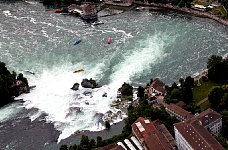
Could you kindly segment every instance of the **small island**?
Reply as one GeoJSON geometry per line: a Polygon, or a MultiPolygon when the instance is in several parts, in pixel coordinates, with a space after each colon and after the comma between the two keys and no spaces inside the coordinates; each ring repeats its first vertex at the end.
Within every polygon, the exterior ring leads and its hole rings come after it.
{"type": "Polygon", "coordinates": [[[0,103],[0,107],[1,107],[14,101],[14,98],[18,96],[23,93],[29,93],[30,91],[30,90],[27,79],[24,77],[22,73],[19,73],[18,76],[14,70],[12,73],[7,69],[7,68],[5,63],[1,62],[0,63],[0,99],[1,97],[0,103]]]}

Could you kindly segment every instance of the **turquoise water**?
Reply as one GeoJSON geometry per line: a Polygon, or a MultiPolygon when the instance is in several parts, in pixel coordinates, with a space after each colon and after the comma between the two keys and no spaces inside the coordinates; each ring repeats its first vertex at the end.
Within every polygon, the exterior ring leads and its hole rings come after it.
{"type": "MultiPolygon", "coordinates": [[[[168,84],[179,80],[180,77],[185,77],[193,74],[197,72],[202,72],[206,67],[207,58],[212,54],[223,55],[228,52],[228,29],[222,25],[210,20],[197,18],[169,13],[170,14],[150,11],[145,11],[141,12],[131,11],[114,16],[107,17],[98,19],[105,24],[94,27],[80,20],[82,19],[69,16],[66,17],[46,11],[39,3],[32,5],[24,3],[14,3],[12,4],[0,3],[0,60],[6,63],[9,69],[21,72],[28,78],[30,85],[36,85],[36,88],[29,93],[19,97],[25,100],[23,107],[28,108],[37,108],[40,110],[30,116],[32,120],[43,113],[48,113],[47,121],[54,123],[56,128],[62,132],[59,139],[65,138],[77,130],[100,130],[104,127],[99,123],[99,119],[107,119],[107,113],[110,109],[115,115],[119,110],[109,105],[115,100],[117,89],[125,82],[144,85],[152,78],[159,77],[168,84]],[[78,91],[69,90],[75,82],[80,83],[83,78],[93,78],[103,85],[101,88],[91,90],[80,87],[78,91]],[[72,72],[81,68],[85,68],[84,72],[76,74],[72,72]],[[35,75],[27,74],[24,70],[30,70],[36,73],[35,75]],[[74,46],[74,42],[79,39],[83,41],[79,44],[74,46]],[[111,45],[107,44],[107,37],[111,36],[111,45]],[[82,94],[86,92],[92,92],[90,96],[82,94]],[[107,93],[108,97],[102,97],[103,93],[107,93]]],[[[122,120],[125,115],[123,112],[122,115],[112,119],[113,123],[122,120]]],[[[8,111],[10,116],[12,111],[8,111]]]]}

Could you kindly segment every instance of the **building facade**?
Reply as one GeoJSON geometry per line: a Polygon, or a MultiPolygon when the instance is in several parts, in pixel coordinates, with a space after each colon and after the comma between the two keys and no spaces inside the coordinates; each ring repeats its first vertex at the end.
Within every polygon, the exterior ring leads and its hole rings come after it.
{"type": "Polygon", "coordinates": [[[183,150],[192,150],[196,149],[205,150],[211,149],[209,150],[222,150],[224,149],[217,140],[216,140],[214,136],[219,136],[221,132],[222,128],[222,115],[213,110],[209,108],[198,115],[192,117],[181,122],[174,124],[174,129],[176,142],[178,149],[183,150]]]}
{"type": "Polygon", "coordinates": [[[169,116],[173,116],[180,121],[183,121],[193,117],[195,116],[189,112],[185,110],[179,106],[175,104],[171,103],[172,104],[167,105],[166,109],[165,107],[166,111],[171,115],[169,116]]]}
{"type": "Polygon", "coordinates": [[[199,120],[203,127],[207,129],[210,133],[216,136],[219,136],[221,134],[222,130],[222,115],[213,110],[209,108],[209,109],[206,110],[201,113],[197,116],[196,117],[197,120],[199,120]]]}
{"type": "Polygon", "coordinates": [[[181,122],[174,124],[174,129],[176,141],[177,146],[179,150],[220,150],[224,150],[224,149],[220,144],[208,131],[208,130],[203,127],[199,120],[195,119],[196,118],[191,118],[191,119],[181,122]]]}
{"type": "Polygon", "coordinates": [[[158,95],[165,95],[166,94],[165,85],[160,79],[156,78],[149,87],[148,94],[149,94],[149,98],[154,93],[158,95]]]}

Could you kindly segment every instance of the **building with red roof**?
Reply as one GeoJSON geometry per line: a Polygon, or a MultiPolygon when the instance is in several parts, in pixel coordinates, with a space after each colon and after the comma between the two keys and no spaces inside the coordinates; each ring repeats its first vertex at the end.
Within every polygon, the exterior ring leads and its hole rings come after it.
{"type": "Polygon", "coordinates": [[[131,126],[133,135],[137,138],[146,150],[171,150],[175,149],[175,148],[173,144],[173,140],[170,140],[170,135],[172,134],[168,134],[167,135],[167,130],[166,132],[161,132],[162,129],[160,127],[160,130],[157,129],[155,124],[149,120],[141,117],[139,117],[131,126]],[[169,137],[169,138],[165,136],[168,135],[169,137]]]}
{"type": "Polygon", "coordinates": [[[175,137],[178,149],[199,150],[222,150],[224,149],[220,144],[212,135],[219,136],[222,128],[222,116],[218,113],[209,108],[203,112],[198,115],[191,118],[187,120],[174,124],[174,127],[175,137]]]}
{"type": "Polygon", "coordinates": [[[170,103],[171,104],[167,105],[166,110],[171,116],[173,116],[180,121],[183,121],[193,117],[195,116],[190,112],[189,112],[177,105],[176,104],[170,103]]]}

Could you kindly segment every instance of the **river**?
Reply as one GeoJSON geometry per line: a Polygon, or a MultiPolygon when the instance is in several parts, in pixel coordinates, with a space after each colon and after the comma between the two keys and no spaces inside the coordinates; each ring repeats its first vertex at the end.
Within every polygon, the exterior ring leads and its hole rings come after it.
{"type": "MultiPolygon", "coordinates": [[[[113,114],[119,114],[120,110],[110,106],[116,98],[118,88],[125,82],[137,85],[145,85],[152,78],[158,77],[168,84],[174,82],[178,82],[179,78],[188,76],[206,69],[206,63],[209,56],[213,54],[220,55],[225,55],[228,51],[228,28],[211,20],[182,15],[169,12],[143,11],[138,12],[133,10],[117,15],[100,18],[98,20],[105,23],[97,26],[92,26],[78,18],[71,16],[64,16],[48,11],[39,3],[34,3],[30,4],[21,2],[10,3],[0,2],[0,60],[6,63],[8,69],[23,73],[28,80],[30,85],[37,85],[29,94],[24,94],[17,98],[24,99],[24,103],[16,103],[3,107],[0,111],[0,134],[9,136],[0,136],[0,149],[29,149],[37,148],[42,149],[51,143],[67,138],[76,131],[81,130],[99,131],[105,128],[98,121],[110,112],[111,110],[113,114]],[[93,78],[103,87],[95,89],[85,89],[80,86],[78,91],[74,91],[70,89],[75,82],[80,83],[85,78],[93,78]],[[72,71],[82,68],[86,71],[74,74],[72,71]],[[74,45],[74,41],[81,39],[81,44],[74,45]],[[107,38],[109,35],[111,39],[111,44],[107,44],[107,38]],[[29,70],[35,73],[35,75],[27,73],[25,70],[29,70]],[[107,97],[102,97],[103,93],[107,93],[107,97]],[[23,135],[23,139],[19,137],[23,135]]],[[[112,121],[115,123],[121,121],[125,115],[122,111],[122,114],[115,117],[112,121]]],[[[112,134],[118,134],[121,130],[117,132],[114,130],[112,134]]]]}

